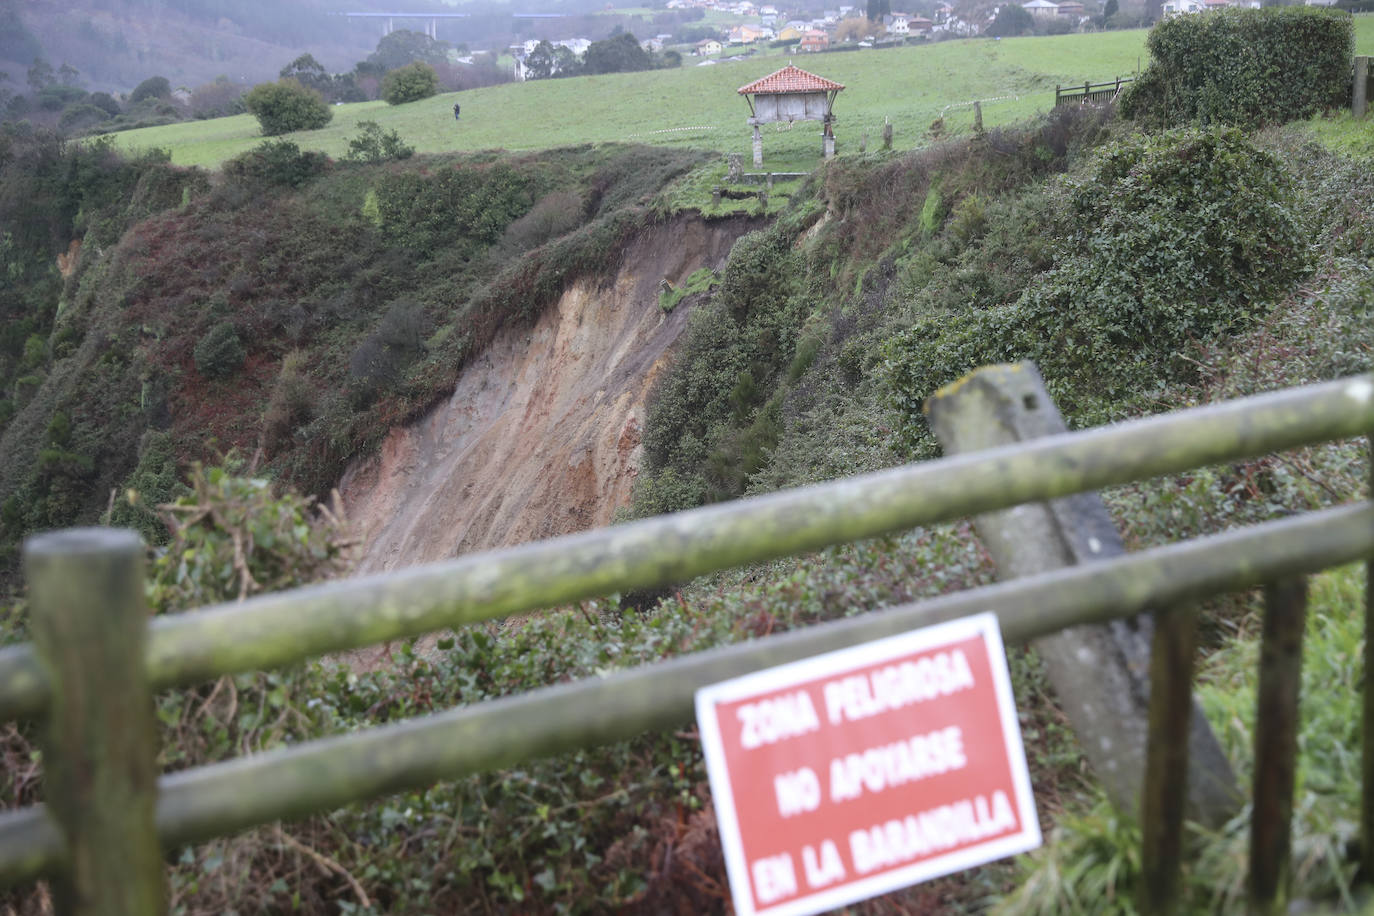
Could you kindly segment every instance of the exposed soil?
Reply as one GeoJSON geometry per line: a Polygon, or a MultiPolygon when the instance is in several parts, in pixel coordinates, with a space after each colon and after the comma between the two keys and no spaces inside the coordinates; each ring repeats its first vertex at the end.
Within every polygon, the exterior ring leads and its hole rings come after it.
{"type": "Polygon", "coordinates": [[[684,217],[649,230],[630,244],[613,276],[575,281],[532,327],[506,329],[465,369],[451,398],[414,425],[392,430],[377,454],[348,468],[339,487],[361,543],[358,573],[374,573],[450,558],[472,551],[512,545],[609,524],[616,509],[628,503],[640,460],[645,400],[687,322],[690,300],[665,315],[657,303],[661,280],[679,283],[700,267],[721,268],[735,240],[758,223],[744,220],[713,222],[684,217]]]}

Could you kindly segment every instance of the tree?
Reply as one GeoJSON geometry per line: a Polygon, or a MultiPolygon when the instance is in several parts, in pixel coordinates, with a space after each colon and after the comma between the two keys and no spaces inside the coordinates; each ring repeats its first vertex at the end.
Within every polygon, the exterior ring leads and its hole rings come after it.
{"type": "Polygon", "coordinates": [[[450,47],[447,42],[437,41],[424,34],[403,29],[394,31],[380,40],[375,51],[365,61],[382,72],[396,69],[415,61],[436,65],[447,61],[450,47]]]}
{"type": "Polygon", "coordinates": [[[244,107],[259,120],[263,135],[273,136],[293,131],[319,129],[332,119],[333,112],[318,92],[309,89],[292,79],[284,79],[274,83],[259,84],[242,97],[244,107]]]}
{"type": "Polygon", "coordinates": [[[395,130],[383,131],[377,121],[359,121],[362,133],[349,141],[349,152],[346,158],[350,161],[375,164],[393,159],[406,159],[414,154],[414,148],[405,144],[399,135],[395,130]]]}
{"type": "Polygon", "coordinates": [[[1119,12],[1119,5],[1118,0],[1107,0],[1102,9],[1101,22],[1102,26],[1106,27],[1107,23],[1119,12]]]}
{"type": "Polygon", "coordinates": [[[130,96],[130,103],[137,103],[147,99],[161,99],[170,97],[171,89],[168,79],[161,76],[155,76],[144,80],[134,89],[130,96]]]}
{"type": "Polygon", "coordinates": [[[55,84],[56,80],[53,69],[48,62],[40,58],[35,58],[33,64],[27,71],[27,83],[36,92],[55,84]]]}
{"type": "Polygon", "coordinates": [[[398,105],[430,97],[438,91],[438,79],[434,68],[428,64],[420,61],[415,61],[402,67],[390,71],[383,77],[381,91],[382,98],[390,105],[398,105]]]}
{"type": "Polygon", "coordinates": [[[585,56],[585,71],[590,74],[598,74],[639,71],[651,69],[652,63],[648,54],[641,46],[632,33],[622,32],[610,38],[590,43],[585,56]]]}
{"type": "Polygon", "coordinates": [[[1009,37],[1023,34],[1034,31],[1035,23],[1031,14],[1016,2],[1010,2],[1003,5],[987,29],[986,34],[995,37],[1009,37]]]}
{"type": "Polygon", "coordinates": [[[121,108],[118,102],[109,93],[103,92],[94,92],[85,100],[90,104],[102,110],[108,115],[112,117],[119,115],[121,112],[121,108]]]}
{"type": "Polygon", "coordinates": [[[853,41],[862,40],[874,37],[882,33],[883,28],[880,23],[873,22],[861,17],[853,17],[842,20],[836,27],[834,33],[835,41],[853,41]]]}
{"type": "Polygon", "coordinates": [[[867,0],[866,11],[866,18],[872,22],[878,22],[882,21],[883,17],[891,14],[891,9],[890,0],[867,0]]]}
{"type": "Polygon", "coordinates": [[[301,55],[281,70],[278,76],[283,79],[294,79],[306,87],[317,91],[327,98],[331,97],[335,82],[324,67],[310,53],[301,55]]]}
{"type": "Polygon", "coordinates": [[[546,40],[541,40],[532,52],[525,58],[526,79],[549,79],[556,71],[556,59],[554,47],[546,40]]]}

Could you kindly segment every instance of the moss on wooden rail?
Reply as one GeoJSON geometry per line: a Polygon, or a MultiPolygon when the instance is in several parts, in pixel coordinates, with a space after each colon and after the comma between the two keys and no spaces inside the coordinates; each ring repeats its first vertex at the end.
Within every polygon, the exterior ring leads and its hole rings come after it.
{"type": "MultiPolygon", "coordinates": [[[[1317,442],[1360,435],[1374,426],[1374,376],[1365,375],[901,468],[491,552],[385,575],[337,582],[157,620],[150,634],[147,662],[150,680],[156,688],[198,682],[224,674],[274,668],[330,653],[619,591],[682,582],[704,573],[1016,505],[1317,442]]],[[[49,687],[26,645],[0,652],[0,718],[31,716],[45,708],[49,687]]]]}
{"type": "MultiPolygon", "coordinates": [[[[527,759],[626,738],[691,720],[696,688],[751,671],[989,609],[998,613],[1005,640],[1014,645],[1065,627],[1128,616],[1153,605],[1169,605],[1351,562],[1374,553],[1374,506],[1362,503],[1155,549],[1100,563],[1068,568],[693,655],[599,679],[558,686],[349,735],[170,775],[161,779],[157,823],[164,847],[199,841],[277,819],[287,819],[527,759]]],[[[62,840],[40,806],[0,815],[0,885],[28,880],[61,866],[62,840]]]]}

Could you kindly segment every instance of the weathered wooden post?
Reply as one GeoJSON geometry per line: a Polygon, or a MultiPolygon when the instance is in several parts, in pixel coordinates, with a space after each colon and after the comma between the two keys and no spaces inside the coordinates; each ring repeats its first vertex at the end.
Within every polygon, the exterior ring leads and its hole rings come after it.
{"type": "MultiPolygon", "coordinates": [[[[1034,643],[1046,665],[1048,674],[1086,756],[1114,803],[1122,810],[1140,814],[1141,790],[1146,781],[1151,623],[1146,617],[1104,625],[1073,627],[1034,643]]],[[[1064,432],[1066,428],[1032,363],[981,368],[930,397],[925,406],[932,428],[947,454],[963,453],[1064,432]]],[[[975,519],[978,534],[996,562],[1001,579],[1010,579],[1059,567],[1119,556],[1124,548],[1100,498],[1094,492],[984,515],[975,519]]],[[[1190,699],[1185,707],[1193,709],[1189,730],[1187,814],[1191,819],[1211,827],[1221,826],[1238,808],[1240,800],[1231,769],[1210,727],[1190,699]]],[[[1178,684],[1179,689],[1191,692],[1190,684],[1178,684]]]]}
{"type": "Polygon", "coordinates": [[[882,149],[891,151],[893,142],[893,127],[889,118],[885,118],[885,121],[882,134],[882,149]]]}
{"type": "Polygon", "coordinates": [[[1357,56],[1354,60],[1354,76],[1352,100],[1352,113],[1354,117],[1363,117],[1367,110],[1368,98],[1368,88],[1370,68],[1370,56],[1357,56]]]}
{"type": "Polygon", "coordinates": [[[157,741],[152,695],[145,673],[144,650],[148,630],[143,563],[144,546],[132,531],[92,528],[57,532],[32,538],[25,544],[25,571],[31,589],[33,642],[51,677],[52,698],[43,738],[45,801],[66,837],[67,869],[57,884],[57,912],[79,916],[140,916],[167,912],[164,878],[154,818],[157,789],[157,741]]]}
{"type": "Polygon", "coordinates": [[[980,134],[984,131],[981,107],[981,103],[978,101],[974,101],[974,123],[973,128],[975,132],[980,134]]]}
{"type": "Polygon", "coordinates": [[[1256,710],[1255,757],[1249,869],[1249,913],[1273,916],[1287,912],[1290,877],[1292,807],[1298,745],[1300,686],[1307,597],[1304,578],[1266,586],[1256,710]]]}
{"type": "Polygon", "coordinates": [[[1193,719],[1192,676],[1196,651],[1196,608],[1184,605],[1155,613],[1150,660],[1150,700],[1145,778],[1141,797],[1142,833],[1142,875],[1137,903],[1142,914],[1172,914],[1179,910],[1181,866],[1184,855],[1184,820],[1187,802],[1189,751],[1189,734],[1193,719]]]}

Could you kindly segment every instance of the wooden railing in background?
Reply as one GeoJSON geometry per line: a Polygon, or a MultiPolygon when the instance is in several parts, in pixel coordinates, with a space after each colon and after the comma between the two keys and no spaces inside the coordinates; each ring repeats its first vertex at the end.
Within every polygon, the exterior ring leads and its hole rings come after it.
{"type": "MultiPolygon", "coordinates": [[[[1361,436],[1374,428],[1374,376],[1364,375],[1117,425],[1050,437],[377,576],[330,583],[147,622],[142,589],[142,548],[133,533],[91,528],[36,537],[26,547],[35,643],[0,649],[0,718],[43,717],[46,804],[0,814],[0,884],[56,877],[60,907],[75,913],[158,913],[164,883],[158,851],[545,755],[606,743],[691,721],[696,689],[739,674],[993,608],[1010,645],[1079,624],[1109,621],[1159,607],[1192,621],[1191,601],[1228,591],[1268,585],[1252,842],[1252,908],[1275,913],[1284,906],[1302,615],[1301,576],[1374,556],[1374,504],[1357,503],[903,606],[618,673],[164,776],[155,774],[151,690],[288,664],[331,653],[620,591],[677,583],[704,573],[935,523],[1308,444],[1361,436]]],[[[1184,789],[1161,749],[1178,748],[1177,728],[1191,697],[1192,642],[1160,643],[1179,629],[1157,626],[1151,705],[1162,712],[1146,779],[1143,909],[1169,913],[1177,899],[1184,789]]],[[[1362,825],[1364,875],[1374,874],[1374,744],[1365,738],[1362,825]]],[[[1374,735],[1374,691],[1366,689],[1363,735],[1374,735]]]]}
{"type": "Polygon", "coordinates": [[[1124,86],[1132,82],[1134,78],[1118,78],[1111,82],[1093,84],[1086,82],[1081,86],[1062,87],[1056,84],[1055,95],[1055,107],[1066,104],[1082,104],[1108,102],[1116,99],[1124,86]]]}

